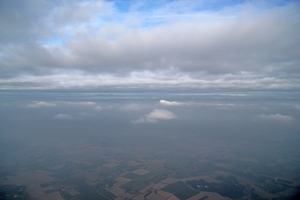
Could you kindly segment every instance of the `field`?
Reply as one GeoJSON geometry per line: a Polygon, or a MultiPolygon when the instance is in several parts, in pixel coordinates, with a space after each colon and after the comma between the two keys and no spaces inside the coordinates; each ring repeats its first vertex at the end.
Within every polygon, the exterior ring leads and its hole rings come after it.
{"type": "Polygon", "coordinates": [[[251,157],[240,156],[228,153],[228,156],[216,155],[211,151],[209,160],[206,153],[201,152],[197,153],[193,152],[190,156],[177,155],[157,152],[153,158],[129,149],[125,151],[119,148],[115,148],[98,145],[79,145],[70,143],[60,150],[57,159],[45,151],[36,156],[32,153],[27,161],[17,165],[11,165],[10,169],[4,167],[0,168],[1,176],[1,192],[9,196],[18,195],[28,199],[74,199],[78,200],[83,199],[91,200],[96,199],[132,199],[163,200],[182,199],[196,200],[213,199],[220,200],[250,198],[262,198],[269,199],[283,197],[296,192],[300,179],[298,175],[299,171],[297,158],[283,158],[279,160],[275,158],[264,161],[251,157]],[[26,188],[21,192],[16,189],[7,189],[14,187],[22,187],[26,188]]]}

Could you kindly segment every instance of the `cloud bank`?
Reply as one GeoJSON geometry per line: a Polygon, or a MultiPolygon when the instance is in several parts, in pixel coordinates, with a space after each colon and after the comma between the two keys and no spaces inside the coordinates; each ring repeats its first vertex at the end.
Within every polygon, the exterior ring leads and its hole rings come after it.
{"type": "Polygon", "coordinates": [[[300,34],[300,5],[299,1],[272,1],[264,2],[258,1],[228,2],[222,3],[207,1],[163,1],[156,3],[145,1],[128,1],[126,9],[117,1],[64,1],[60,2],[43,0],[39,1],[30,0],[20,2],[16,0],[1,1],[0,12],[0,64],[0,89],[87,89],[112,87],[113,88],[207,88],[260,89],[300,89],[300,34]],[[212,5],[210,9],[205,9],[208,5],[212,5]]]}

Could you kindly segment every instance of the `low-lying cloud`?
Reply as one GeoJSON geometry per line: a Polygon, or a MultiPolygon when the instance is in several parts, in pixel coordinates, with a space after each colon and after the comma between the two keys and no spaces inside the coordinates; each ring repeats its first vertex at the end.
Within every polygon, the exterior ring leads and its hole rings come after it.
{"type": "Polygon", "coordinates": [[[47,102],[45,101],[33,101],[25,107],[30,108],[34,108],[47,107],[64,106],[96,106],[97,109],[99,109],[99,108],[95,102],[85,101],[80,102],[62,101],[47,102]]]}
{"type": "Polygon", "coordinates": [[[180,106],[186,104],[182,102],[173,101],[161,100],[160,101],[159,103],[162,105],[167,106],[180,106]]]}
{"type": "Polygon", "coordinates": [[[72,106],[94,106],[97,104],[94,102],[90,102],[87,101],[83,102],[61,102],[64,104],[72,106]]]}
{"type": "Polygon", "coordinates": [[[74,118],[70,115],[66,114],[60,114],[62,113],[55,115],[54,118],[57,119],[72,119],[74,118]]]}
{"type": "Polygon", "coordinates": [[[296,120],[292,117],[291,116],[278,114],[273,114],[275,115],[259,115],[259,119],[263,120],[264,121],[272,122],[283,123],[291,123],[295,121],[296,120]]]}
{"type": "Polygon", "coordinates": [[[31,101],[33,102],[26,106],[28,108],[33,108],[48,107],[53,107],[58,106],[54,103],[53,103],[42,101],[31,101]]]}
{"type": "Polygon", "coordinates": [[[159,121],[160,120],[171,120],[177,118],[177,116],[173,113],[169,111],[160,109],[154,109],[153,111],[148,114],[145,115],[140,117],[140,118],[131,122],[136,123],[155,123],[159,121]]]}
{"type": "Polygon", "coordinates": [[[94,109],[94,110],[99,111],[103,109],[101,106],[96,106],[94,109]]]}

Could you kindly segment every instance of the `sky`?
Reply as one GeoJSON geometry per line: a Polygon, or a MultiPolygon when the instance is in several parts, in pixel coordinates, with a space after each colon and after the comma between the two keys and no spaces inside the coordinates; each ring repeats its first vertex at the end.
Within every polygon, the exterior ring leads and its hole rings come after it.
{"type": "MultiPolygon", "coordinates": [[[[246,0],[242,1],[236,0],[160,0],[154,1],[138,0],[74,0],[70,1],[48,0],[8,1],[0,0],[0,90],[98,89],[108,88],[117,89],[179,89],[183,90],[198,89],[264,90],[300,90],[300,2],[295,0],[285,1],[281,0],[267,1],[246,0]]],[[[135,122],[149,120],[152,116],[168,114],[157,110],[135,122]]]]}

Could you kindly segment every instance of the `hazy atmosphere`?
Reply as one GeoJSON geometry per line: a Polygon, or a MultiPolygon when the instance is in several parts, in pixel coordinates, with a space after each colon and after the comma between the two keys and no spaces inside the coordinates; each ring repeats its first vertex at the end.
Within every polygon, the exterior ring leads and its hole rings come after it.
{"type": "Polygon", "coordinates": [[[271,199],[286,200],[299,198],[300,183],[300,1],[226,0],[222,1],[206,0],[139,0],[61,0],[0,0],[0,199],[35,200],[107,200],[111,199],[154,200],[216,200],[243,199],[256,200],[271,199]]]}

